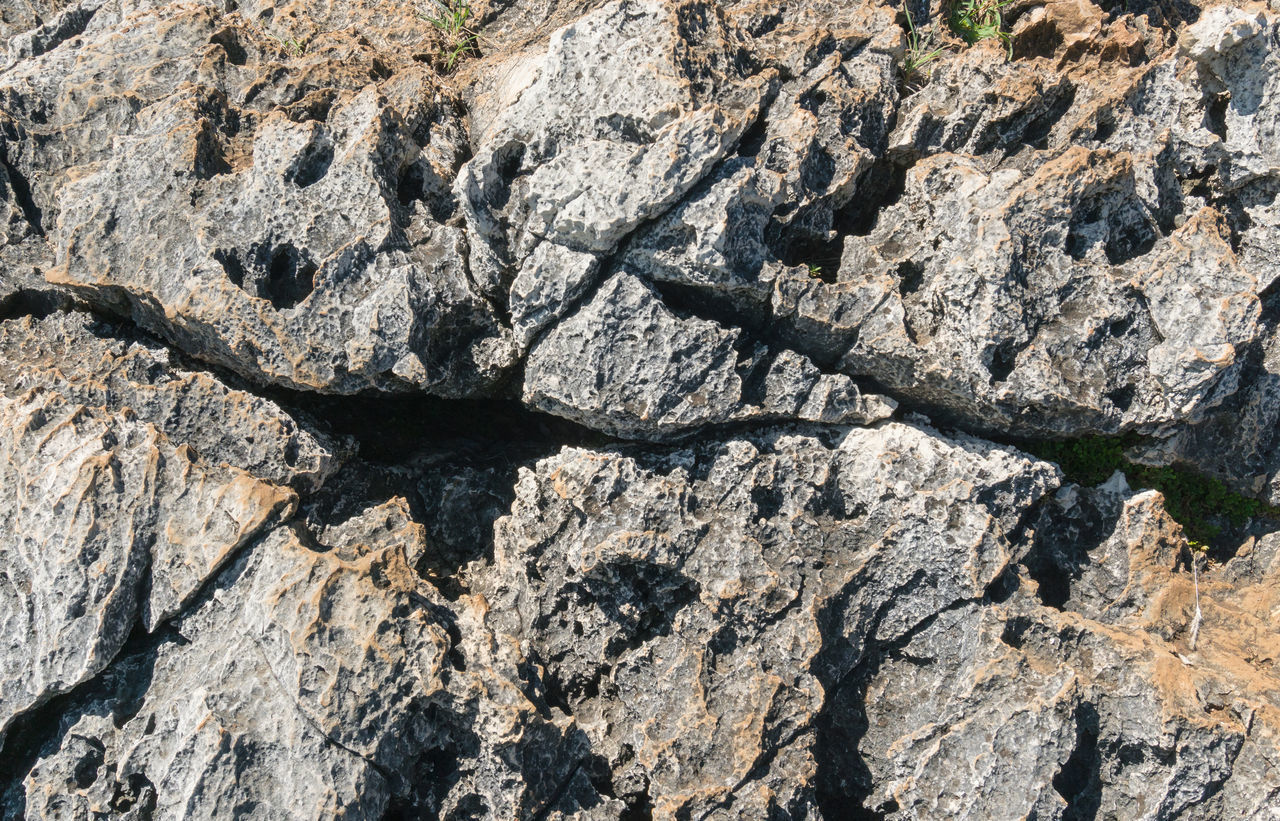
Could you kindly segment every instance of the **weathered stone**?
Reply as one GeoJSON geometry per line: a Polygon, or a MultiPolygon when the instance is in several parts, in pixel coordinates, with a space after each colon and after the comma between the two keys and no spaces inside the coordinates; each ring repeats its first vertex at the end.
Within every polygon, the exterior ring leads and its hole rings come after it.
{"type": "Polygon", "coordinates": [[[1057,483],[1052,467],[974,440],[947,441],[926,430],[892,424],[831,434],[828,445],[814,436],[777,434],[658,454],[568,449],[522,474],[510,517],[500,521],[493,568],[477,578],[475,589],[490,601],[487,622],[545,669],[549,700],[576,719],[612,772],[614,794],[634,802],[646,792],[657,817],[699,816],[720,809],[735,817],[760,817],[771,805],[814,809],[813,779],[822,756],[814,735],[827,688],[860,660],[868,646],[895,641],[942,609],[981,597],[1012,559],[1007,535],[1016,529],[1021,510],[1057,483]]]}
{"type": "Polygon", "coordinates": [[[757,116],[774,75],[743,72],[743,42],[712,6],[701,3],[674,5],[618,0],[554,33],[545,51],[526,56],[519,66],[506,68],[504,85],[474,102],[476,156],[460,172],[455,186],[469,230],[471,274],[493,298],[509,301],[513,316],[556,314],[546,296],[571,299],[583,290],[582,279],[593,275],[592,263],[580,255],[607,256],[636,227],[668,210],[728,155],[757,116]],[[519,279],[563,280],[534,288],[519,279]],[[564,247],[532,257],[542,242],[564,247]],[[531,307],[518,304],[532,297],[531,307]]]}
{"type": "MultiPolygon", "coordinates": [[[[1185,548],[1154,490],[1134,495],[1125,488],[1090,492],[1069,485],[1053,503],[1061,515],[1088,523],[1095,533],[1053,530],[1054,516],[1043,517],[1036,534],[1043,560],[1073,578],[1059,610],[1038,604],[1028,584],[1005,605],[985,607],[970,604],[941,615],[865,673],[865,690],[842,698],[847,729],[862,728],[858,748],[874,789],[868,806],[894,817],[1000,816],[1155,818],[1272,817],[1278,807],[1276,790],[1256,784],[1253,774],[1273,760],[1278,719],[1276,693],[1266,662],[1280,636],[1259,617],[1273,597],[1273,538],[1216,572],[1192,578],[1185,548]],[[1204,613],[1203,626],[1195,625],[1197,607],[1204,613]]],[[[1061,579],[1041,566],[1035,574],[1040,581],[1061,579]]]]}
{"type": "Polygon", "coordinates": [[[603,284],[590,301],[547,333],[530,352],[525,371],[524,401],[529,405],[622,437],[660,439],[716,423],[797,419],[830,423],[867,423],[888,417],[897,405],[890,399],[873,395],[863,396],[847,376],[824,374],[807,359],[791,351],[772,352],[759,345],[746,344],[739,332],[696,317],[682,318],[667,308],[655,292],[636,278],[623,271],[603,284]]]}
{"type": "Polygon", "coordinates": [[[325,435],[296,420],[275,403],[242,390],[233,389],[210,374],[185,369],[175,363],[168,350],[151,342],[114,335],[112,327],[81,314],[54,314],[43,320],[20,319],[0,325],[0,392],[13,397],[37,388],[56,392],[74,403],[134,414],[140,421],[154,425],[172,444],[190,447],[196,458],[210,464],[226,463],[267,481],[308,491],[316,490],[340,465],[341,447],[325,435]]]}
{"type": "Polygon", "coordinates": [[[1186,0],[1016,2],[1002,11],[1011,37],[962,44],[936,4],[910,3],[920,41],[910,40],[903,4],[886,0],[492,0],[467,11],[478,38],[450,60],[441,4],[411,0],[16,0],[0,9],[0,471],[6,539],[0,540],[0,815],[17,818],[705,818],[1279,818],[1275,522],[1255,517],[1240,548],[1217,539],[1210,564],[1196,558],[1156,492],[1064,486],[1053,467],[995,442],[1121,433],[1133,459],[1195,466],[1258,498],[1280,501],[1278,3],[1186,0]],[[908,72],[909,49],[922,45],[938,58],[908,72]]]}
{"type": "Polygon", "coordinates": [[[27,811],[37,817],[57,809],[62,818],[87,818],[107,807],[121,811],[121,794],[161,817],[215,818],[248,811],[261,818],[296,818],[302,815],[376,817],[387,807],[393,790],[422,739],[422,707],[443,687],[441,677],[449,642],[445,632],[416,601],[421,584],[408,565],[401,543],[368,538],[354,525],[324,553],[310,549],[288,528],[278,529],[227,571],[234,588],[221,581],[211,596],[177,625],[191,641],[162,643],[149,660],[151,685],[133,716],[121,726],[91,712],[80,718],[59,750],[37,765],[26,781],[27,811]],[[87,742],[99,750],[99,765],[87,779],[74,769],[79,746],[87,742]]]}
{"type": "Polygon", "coordinates": [[[55,393],[37,389],[20,397],[1,396],[0,482],[13,502],[2,510],[4,539],[0,552],[3,591],[0,595],[0,619],[8,639],[0,705],[0,732],[20,714],[92,677],[111,661],[139,620],[149,629],[176,613],[227,558],[297,501],[292,492],[257,480],[238,469],[200,464],[187,446],[173,446],[155,429],[125,410],[112,413],[73,404],[55,393]]]}

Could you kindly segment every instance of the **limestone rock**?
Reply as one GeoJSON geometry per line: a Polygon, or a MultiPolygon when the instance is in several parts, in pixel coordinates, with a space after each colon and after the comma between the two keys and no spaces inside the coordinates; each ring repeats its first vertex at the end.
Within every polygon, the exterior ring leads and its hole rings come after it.
{"type": "Polygon", "coordinates": [[[181,367],[164,347],[125,334],[120,336],[109,324],[97,322],[83,314],[54,314],[41,321],[22,319],[0,324],[0,391],[12,397],[37,388],[58,393],[70,402],[132,413],[143,422],[154,425],[172,444],[189,447],[197,458],[210,464],[226,463],[266,481],[307,491],[317,490],[340,465],[343,447],[310,425],[298,421],[273,401],[230,387],[213,375],[181,367]]]}
{"type": "Polygon", "coordinates": [[[506,69],[506,83],[474,104],[476,156],[461,169],[455,187],[469,229],[471,274],[490,296],[510,302],[513,317],[560,314],[569,306],[547,305],[548,299],[571,299],[583,290],[579,280],[591,275],[591,262],[580,255],[606,256],[639,225],[667,211],[728,155],[757,116],[773,77],[768,73],[753,75],[743,71],[744,47],[739,35],[709,3],[670,4],[619,0],[588,14],[553,34],[545,50],[523,57],[519,65],[506,69]],[[512,287],[518,276],[564,283],[512,287]],[[534,253],[544,242],[560,247],[534,253]]]}
{"type": "Polygon", "coordinates": [[[762,346],[747,347],[737,331],[694,317],[683,318],[672,312],[648,286],[624,272],[610,278],[584,306],[555,326],[531,351],[525,370],[524,401],[531,406],[624,437],[659,439],[713,424],[759,420],[798,419],[838,424],[867,423],[888,417],[897,405],[890,399],[873,395],[863,396],[853,382],[843,375],[822,374],[810,361],[792,351],[770,352],[762,346]]]}
{"type": "Polygon", "coordinates": [[[0,560],[0,816],[17,818],[882,819],[1280,818],[1276,523],[1264,512],[1200,559],[1156,493],[1112,481],[1085,489],[1007,443],[1122,434],[1131,458],[1205,471],[1256,497],[1280,501],[1280,153],[1280,3],[1209,0],[1044,0],[1004,8],[1009,37],[962,45],[933,3],[910,3],[919,32],[949,46],[910,73],[908,19],[897,0],[487,0],[467,9],[477,39],[452,63],[433,0],[11,0],[0,16],[0,370],[0,560]]]}
{"type": "Polygon", "coordinates": [[[448,395],[484,392],[512,365],[511,345],[491,306],[470,287],[459,234],[436,218],[452,209],[446,183],[466,150],[456,106],[423,68],[408,68],[392,76],[368,46],[335,39],[313,53],[294,55],[243,19],[223,22],[222,11],[197,4],[131,9],[112,2],[98,11],[75,41],[21,61],[0,80],[0,97],[5,100],[8,166],[31,192],[27,212],[40,214],[55,254],[46,278],[167,338],[185,351],[261,382],[346,394],[364,389],[427,390],[448,395]],[[92,85],[81,89],[78,71],[98,74],[92,85]]]}
{"type": "Polygon", "coordinates": [[[4,585],[0,600],[0,616],[8,641],[0,715],[1,732],[16,716],[94,676],[112,660],[139,620],[149,629],[176,613],[229,556],[297,502],[293,492],[259,481],[238,469],[200,464],[187,446],[173,446],[154,428],[127,411],[115,412],[75,405],[58,394],[37,389],[17,398],[0,397],[4,436],[0,444],[0,482],[14,502],[3,509],[5,538],[0,551],[4,585]]]}
{"type": "Polygon", "coordinates": [[[1026,586],[1003,606],[966,606],[944,613],[864,674],[865,690],[843,698],[845,730],[864,733],[857,745],[875,792],[868,805],[892,816],[923,818],[1000,814],[1063,818],[1092,814],[1121,818],[1214,817],[1267,818],[1279,808],[1276,790],[1253,781],[1258,767],[1274,766],[1278,715],[1273,680],[1266,670],[1278,636],[1264,616],[1272,586],[1274,540],[1269,537],[1247,554],[1199,578],[1198,599],[1186,552],[1154,493],[1085,491],[1071,485],[1053,503],[1060,515],[1090,524],[1096,536],[1076,530],[1077,541],[1042,519],[1035,550],[1072,578],[1066,598],[1044,589],[1044,581],[1063,577],[1036,571],[1047,607],[1026,586]],[[1102,543],[1068,557],[1061,548],[1074,541],[1086,548],[1096,538],[1102,543]],[[1204,613],[1203,627],[1193,627],[1196,606],[1204,613]]]}
{"type": "Polygon", "coordinates": [[[109,808],[119,811],[137,807],[158,817],[214,818],[250,810],[256,817],[282,819],[305,815],[375,817],[383,812],[417,745],[422,745],[421,710],[439,690],[449,641],[444,628],[413,603],[421,584],[407,564],[403,542],[370,540],[355,526],[324,553],[306,547],[290,528],[278,529],[234,564],[208,598],[176,626],[191,641],[165,641],[148,656],[150,686],[128,721],[120,724],[91,710],[77,720],[64,745],[35,766],[25,784],[27,813],[86,819],[109,808]],[[86,774],[77,766],[85,744],[96,750],[96,765],[86,774]]]}
{"type": "Polygon", "coordinates": [[[549,701],[575,718],[606,762],[618,797],[647,793],[656,818],[723,812],[731,817],[761,817],[772,806],[814,812],[814,778],[825,754],[814,739],[826,689],[859,661],[869,645],[891,642],[960,601],[979,600],[1012,560],[1009,535],[1017,528],[1019,511],[1057,484],[1052,467],[973,440],[948,441],[926,430],[889,423],[876,429],[848,429],[825,439],[799,434],[727,441],[659,454],[568,449],[522,473],[510,517],[499,522],[494,564],[475,584],[489,601],[487,622],[545,669],[549,701]]]}

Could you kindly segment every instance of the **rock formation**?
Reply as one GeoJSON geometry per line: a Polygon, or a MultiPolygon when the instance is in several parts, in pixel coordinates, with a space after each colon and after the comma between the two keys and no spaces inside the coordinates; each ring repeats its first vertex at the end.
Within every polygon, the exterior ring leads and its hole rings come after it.
{"type": "Polygon", "coordinates": [[[946,8],[919,0],[484,0],[452,31],[440,18],[462,0],[10,0],[0,7],[0,567],[0,817],[19,819],[1096,819],[1280,819],[1280,388],[1280,3],[1204,0],[1016,0],[1002,8],[1002,37],[967,44],[948,29],[946,8]],[[1144,489],[1117,473],[1093,486],[1034,453],[1066,445],[1087,456],[1099,436],[1136,464],[1219,483],[1235,507],[1187,521],[1178,488],[1144,489]],[[921,45],[943,51],[915,68],[921,45]]]}

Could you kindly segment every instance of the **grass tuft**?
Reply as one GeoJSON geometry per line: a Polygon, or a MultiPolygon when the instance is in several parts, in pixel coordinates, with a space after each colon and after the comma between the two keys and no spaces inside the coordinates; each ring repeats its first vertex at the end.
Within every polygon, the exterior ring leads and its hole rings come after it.
{"type": "Polygon", "coordinates": [[[920,75],[923,68],[937,59],[947,50],[946,46],[937,46],[932,28],[927,36],[922,36],[916,25],[909,7],[905,8],[907,24],[907,47],[903,64],[903,72],[906,79],[909,83],[920,75]]]}
{"type": "Polygon", "coordinates": [[[988,39],[997,38],[1006,46],[1009,59],[1013,58],[1013,39],[1011,34],[1003,29],[1003,10],[1012,4],[1013,0],[952,0],[950,7],[949,24],[952,30],[967,43],[972,44],[988,39]]]}
{"type": "Polygon", "coordinates": [[[426,20],[445,38],[438,54],[439,68],[445,73],[451,73],[463,57],[478,54],[478,33],[471,27],[472,11],[468,0],[430,0],[434,10],[428,14],[419,14],[420,19],[426,20]]]}

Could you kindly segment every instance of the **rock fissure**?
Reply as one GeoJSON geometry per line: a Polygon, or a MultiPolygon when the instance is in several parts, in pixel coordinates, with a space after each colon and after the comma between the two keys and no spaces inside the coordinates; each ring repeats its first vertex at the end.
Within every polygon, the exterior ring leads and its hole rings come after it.
{"type": "Polygon", "coordinates": [[[938,3],[846,2],[502,0],[475,11],[446,3],[434,26],[411,0],[31,2],[0,10],[0,111],[0,490],[0,622],[9,645],[0,673],[0,815],[18,818],[686,819],[1267,818],[1280,808],[1266,775],[1280,768],[1275,672],[1280,459],[1277,325],[1280,57],[1275,3],[1019,3],[1002,11],[1001,36],[959,44],[938,3]],[[1193,580],[1185,564],[1198,548],[1210,561],[1193,580]]]}

